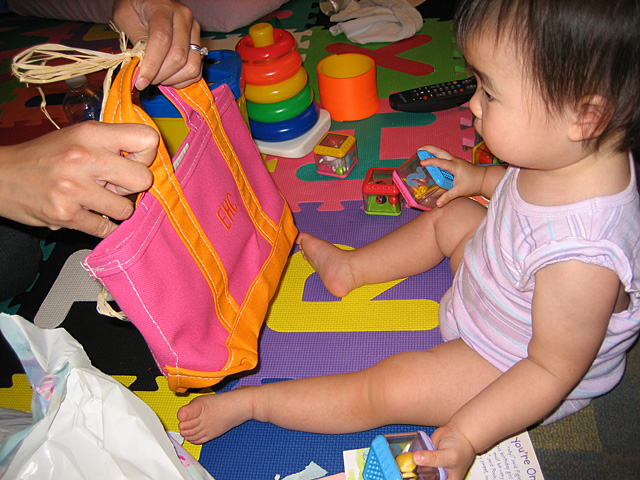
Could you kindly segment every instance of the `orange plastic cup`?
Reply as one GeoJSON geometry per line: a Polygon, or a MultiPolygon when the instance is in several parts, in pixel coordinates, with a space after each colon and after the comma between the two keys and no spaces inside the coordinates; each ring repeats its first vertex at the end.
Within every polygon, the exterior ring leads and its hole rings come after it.
{"type": "Polygon", "coordinates": [[[362,54],[349,53],[337,55],[332,55],[320,61],[317,67],[321,106],[331,114],[332,119],[339,121],[352,121],[364,119],[374,114],[378,111],[380,103],[377,91],[375,61],[370,57],[362,54]]]}

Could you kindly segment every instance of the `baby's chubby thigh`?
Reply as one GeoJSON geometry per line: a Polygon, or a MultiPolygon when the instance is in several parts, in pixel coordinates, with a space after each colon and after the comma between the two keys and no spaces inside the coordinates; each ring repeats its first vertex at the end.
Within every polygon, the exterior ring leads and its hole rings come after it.
{"type": "Polygon", "coordinates": [[[487,208],[472,199],[465,197],[460,197],[453,200],[443,207],[437,208],[427,213],[435,216],[433,222],[437,244],[443,254],[449,258],[452,271],[456,272],[462,260],[465,243],[475,234],[478,227],[487,215],[487,208]]]}
{"type": "Polygon", "coordinates": [[[461,340],[457,339],[431,348],[426,351],[417,351],[403,352],[387,358],[369,369],[374,387],[368,397],[372,402],[374,410],[378,412],[386,423],[398,423],[434,426],[443,426],[464,405],[500,376],[501,372],[481,357],[461,340]]]}

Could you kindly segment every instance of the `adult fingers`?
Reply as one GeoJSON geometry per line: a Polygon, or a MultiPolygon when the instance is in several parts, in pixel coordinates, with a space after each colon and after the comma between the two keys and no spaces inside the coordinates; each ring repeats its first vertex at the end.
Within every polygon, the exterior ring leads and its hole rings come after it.
{"type": "Polygon", "coordinates": [[[183,5],[173,1],[171,5],[164,4],[148,8],[147,20],[149,25],[149,33],[147,49],[141,67],[140,76],[142,85],[136,83],[137,89],[144,85],[145,81],[155,84],[172,85],[179,89],[199,79],[201,75],[202,56],[197,52],[189,48],[189,44],[200,44],[200,25],[193,17],[191,10],[183,5]]]}
{"type": "Polygon", "coordinates": [[[106,216],[104,216],[89,210],[83,210],[78,212],[72,224],[66,225],[66,227],[81,231],[90,235],[102,238],[104,238],[117,228],[117,225],[106,216]]]}
{"type": "Polygon", "coordinates": [[[182,56],[184,53],[183,47],[186,47],[186,61],[181,68],[176,68],[177,62],[172,64],[169,60],[171,51],[164,63],[171,67],[160,71],[154,82],[172,86],[176,88],[183,88],[197,81],[202,77],[203,63],[203,55],[197,50],[190,47],[192,45],[201,46],[202,40],[200,36],[200,26],[198,22],[193,20],[191,31],[185,43],[180,43],[180,47],[176,54],[182,56]]]}
{"type": "Polygon", "coordinates": [[[123,220],[131,216],[134,209],[132,202],[126,198],[118,195],[95,184],[92,186],[78,185],[77,196],[72,198],[64,198],[47,206],[43,220],[45,225],[54,230],[65,228],[78,230],[94,236],[104,237],[117,227],[110,219],[123,220]]]}
{"type": "MultiPolygon", "coordinates": [[[[74,127],[74,138],[78,139],[79,143],[91,146],[83,156],[78,165],[79,171],[75,174],[78,179],[84,178],[90,181],[85,183],[84,195],[91,195],[94,188],[106,188],[121,195],[147,190],[152,184],[153,176],[149,168],[156,156],[159,139],[158,133],[148,126],[135,124],[109,124],[89,122],[74,127]],[[127,152],[126,157],[122,156],[122,152],[127,152]]],[[[90,207],[95,210],[95,204],[90,207]]]]}
{"type": "MultiPolygon", "coordinates": [[[[109,124],[101,123],[93,125],[100,131],[92,132],[83,132],[81,133],[89,136],[96,135],[92,140],[95,145],[96,141],[100,143],[103,148],[113,153],[119,154],[126,151],[128,160],[134,160],[138,163],[145,166],[150,166],[156,157],[160,138],[158,133],[152,128],[148,126],[139,124],[109,124]]],[[[90,126],[87,122],[77,126],[90,126]]]]}

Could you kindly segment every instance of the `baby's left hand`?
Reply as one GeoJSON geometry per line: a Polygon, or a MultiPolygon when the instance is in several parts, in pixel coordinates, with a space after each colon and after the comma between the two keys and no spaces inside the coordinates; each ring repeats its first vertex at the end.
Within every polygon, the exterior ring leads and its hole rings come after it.
{"type": "Polygon", "coordinates": [[[461,431],[454,426],[445,426],[436,430],[431,437],[436,447],[433,451],[427,450],[415,452],[413,458],[414,462],[418,465],[441,467],[447,469],[448,480],[464,480],[464,479],[475,459],[476,454],[474,448],[461,431]]]}

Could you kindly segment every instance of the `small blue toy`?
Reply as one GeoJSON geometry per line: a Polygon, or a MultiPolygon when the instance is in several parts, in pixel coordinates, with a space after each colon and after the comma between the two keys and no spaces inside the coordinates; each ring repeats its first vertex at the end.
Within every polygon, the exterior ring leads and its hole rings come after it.
{"type": "Polygon", "coordinates": [[[451,173],[447,171],[435,166],[430,165],[426,167],[428,172],[436,183],[442,188],[449,190],[453,187],[453,181],[454,177],[451,173]]]}
{"type": "Polygon", "coordinates": [[[389,448],[389,446],[384,436],[378,434],[373,441],[369,451],[363,472],[363,480],[402,480],[402,475],[389,448]]]}
{"type": "Polygon", "coordinates": [[[401,480],[405,479],[420,480],[447,480],[447,472],[442,468],[423,466],[416,466],[412,459],[414,451],[427,450],[434,450],[435,448],[429,436],[424,431],[412,432],[414,433],[379,435],[374,439],[370,448],[362,474],[363,480],[401,480]]]}

